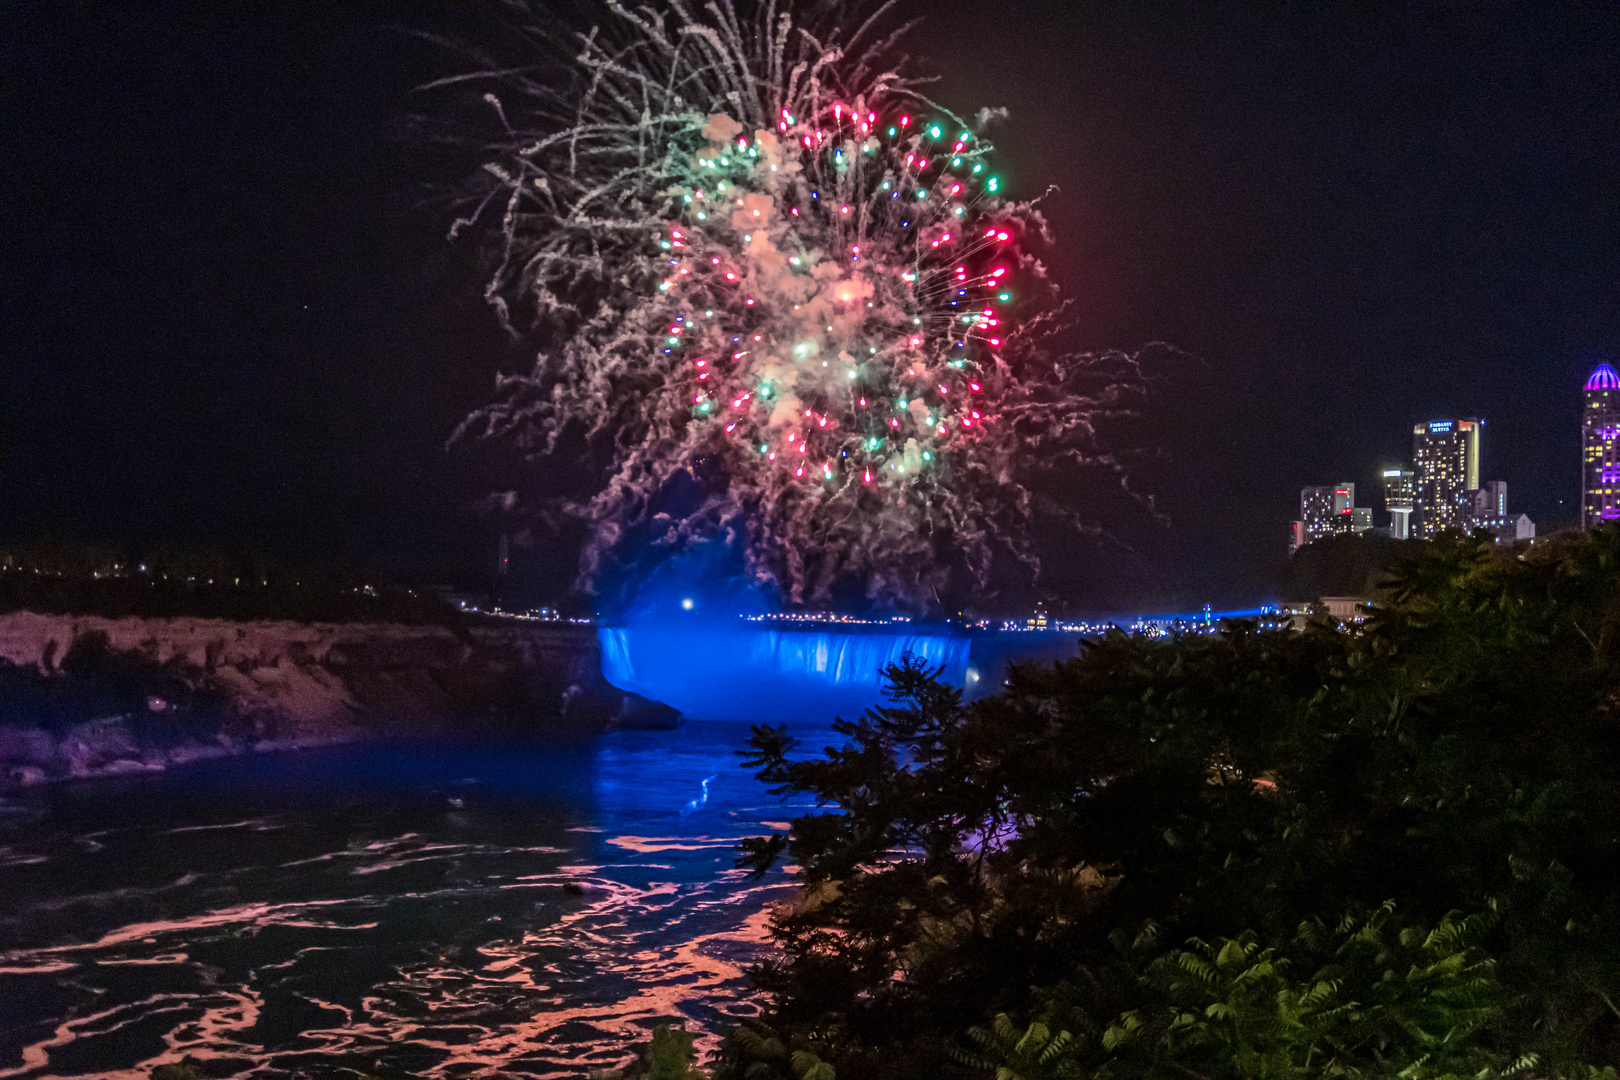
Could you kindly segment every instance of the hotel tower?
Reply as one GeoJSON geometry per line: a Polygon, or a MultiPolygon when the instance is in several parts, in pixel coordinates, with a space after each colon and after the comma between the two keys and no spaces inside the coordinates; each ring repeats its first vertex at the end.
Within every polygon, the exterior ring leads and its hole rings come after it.
{"type": "Polygon", "coordinates": [[[1472,505],[1469,493],[1479,488],[1481,436],[1484,420],[1472,418],[1419,423],[1414,429],[1415,497],[1416,521],[1412,523],[1415,538],[1431,539],[1448,530],[1466,530],[1472,505]]]}
{"type": "Polygon", "coordinates": [[[1582,465],[1582,529],[1590,528],[1608,520],[1620,519],[1620,376],[1609,364],[1601,364],[1592,372],[1584,386],[1584,399],[1582,465]]]}

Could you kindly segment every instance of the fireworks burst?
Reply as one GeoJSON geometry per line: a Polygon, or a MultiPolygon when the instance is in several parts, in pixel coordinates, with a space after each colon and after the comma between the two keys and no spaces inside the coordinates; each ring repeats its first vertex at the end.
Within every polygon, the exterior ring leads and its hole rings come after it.
{"type": "Polygon", "coordinates": [[[497,86],[482,98],[500,126],[483,162],[482,186],[452,233],[488,221],[498,256],[485,293],[506,327],[541,345],[533,370],[499,379],[497,400],[465,421],[457,436],[505,441],[535,460],[556,454],[566,433],[583,435],[606,481],[594,497],[567,507],[592,527],[582,573],[587,584],[634,525],[650,520],[657,495],[682,473],[703,480],[707,497],[664,530],[662,542],[676,546],[717,535],[738,541],[751,573],[795,603],[823,599],[835,583],[858,579],[873,599],[924,608],[956,564],[982,580],[999,545],[1030,561],[1031,474],[1074,465],[1116,468],[1097,440],[1096,422],[1138,392],[1135,358],[1120,353],[1054,357],[1043,348],[1060,305],[1031,244],[1044,240],[1044,222],[1031,204],[1006,200],[983,129],[929,102],[888,58],[900,31],[884,33],[885,7],[841,35],[834,24],[802,25],[773,1],[746,8],[721,0],[699,9],[676,2],[659,11],[608,4],[604,25],[578,37],[569,90],[550,89],[536,68],[479,73],[497,86]]]}

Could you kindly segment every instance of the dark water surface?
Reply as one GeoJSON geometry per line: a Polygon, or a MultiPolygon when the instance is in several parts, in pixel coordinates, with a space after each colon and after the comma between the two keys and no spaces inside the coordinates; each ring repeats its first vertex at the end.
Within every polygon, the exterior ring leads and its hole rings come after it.
{"type": "Polygon", "coordinates": [[[239,759],[158,776],[80,783],[0,803],[0,1076],[144,1076],[152,1065],[192,1054],[242,1076],[344,1076],[381,1069],[450,1076],[492,1068],[536,1077],[569,1075],[621,1061],[624,1044],[657,1016],[682,1016],[707,1031],[750,1012],[744,968],[762,956],[768,906],[791,895],[781,871],[758,883],[732,868],[736,842],[790,816],[738,763],[747,724],[694,720],[679,732],[618,732],[584,745],[354,747],[239,759]]]}

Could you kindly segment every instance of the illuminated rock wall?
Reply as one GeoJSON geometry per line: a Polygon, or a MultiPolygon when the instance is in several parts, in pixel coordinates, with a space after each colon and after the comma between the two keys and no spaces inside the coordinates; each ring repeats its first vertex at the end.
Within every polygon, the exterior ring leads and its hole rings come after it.
{"type": "Polygon", "coordinates": [[[589,627],[494,623],[464,627],[233,621],[214,619],[112,619],[17,612],[0,616],[0,788],[70,778],[154,770],[200,758],[382,737],[596,735],[614,726],[673,726],[672,710],[628,697],[602,679],[596,639],[589,627]]]}

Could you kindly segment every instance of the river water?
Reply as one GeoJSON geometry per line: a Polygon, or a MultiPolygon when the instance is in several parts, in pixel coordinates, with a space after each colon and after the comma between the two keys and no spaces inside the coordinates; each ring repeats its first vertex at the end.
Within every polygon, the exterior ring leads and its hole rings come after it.
{"type": "MultiPolygon", "coordinates": [[[[662,1015],[711,1033],[734,1017],[750,1015],[744,968],[765,955],[768,910],[791,896],[791,880],[780,870],[756,883],[732,867],[737,839],[782,826],[796,810],[769,797],[738,762],[747,723],[693,720],[674,732],[618,732],[582,745],[360,746],[238,759],[152,776],[69,785],[0,803],[0,1076],[145,1076],[153,1065],[189,1054],[210,1061],[212,1075],[345,1076],[381,1070],[452,1076],[493,1069],[533,1077],[566,1076],[624,1060],[623,1047],[662,1015]]],[[[826,744],[823,727],[797,723],[809,750],[826,744]]]]}

